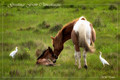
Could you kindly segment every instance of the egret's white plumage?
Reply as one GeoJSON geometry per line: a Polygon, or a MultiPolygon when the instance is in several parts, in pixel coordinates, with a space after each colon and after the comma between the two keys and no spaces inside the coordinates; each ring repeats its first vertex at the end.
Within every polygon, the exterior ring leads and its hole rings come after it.
{"type": "Polygon", "coordinates": [[[13,59],[18,50],[17,46],[14,51],[11,52],[9,56],[11,56],[13,59]]]}
{"type": "Polygon", "coordinates": [[[99,55],[100,60],[104,66],[105,64],[109,65],[109,64],[105,59],[101,57],[102,53],[101,51],[100,53],[100,57],[99,55]]]}

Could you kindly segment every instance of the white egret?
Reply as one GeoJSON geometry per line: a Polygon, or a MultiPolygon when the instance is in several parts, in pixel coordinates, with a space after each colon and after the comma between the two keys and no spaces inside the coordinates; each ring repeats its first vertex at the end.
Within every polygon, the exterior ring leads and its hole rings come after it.
{"type": "Polygon", "coordinates": [[[11,56],[13,59],[18,50],[18,47],[16,47],[14,51],[11,52],[9,56],[11,56]]]}
{"type": "Polygon", "coordinates": [[[105,64],[109,65],[109,64],[105,59],[101,57],[102,53],[103,52],[100,52],[100,56],[99,56],[101,63],[102,61],[103,66],[105,66],[105,64]]]}

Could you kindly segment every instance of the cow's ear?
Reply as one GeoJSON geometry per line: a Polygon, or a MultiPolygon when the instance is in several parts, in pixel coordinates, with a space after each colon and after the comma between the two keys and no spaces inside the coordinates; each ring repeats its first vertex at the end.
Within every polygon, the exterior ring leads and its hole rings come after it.
{"type": "Polygon", "coordinates": [[[48,48],[51,53],[52,51],[52,50],[49,46],[48,48]]]}
{"type": "Polygon", "coordinates": [[[54,37],[52,35],[51,38],[52,39],[54,40],[54,37]]]}

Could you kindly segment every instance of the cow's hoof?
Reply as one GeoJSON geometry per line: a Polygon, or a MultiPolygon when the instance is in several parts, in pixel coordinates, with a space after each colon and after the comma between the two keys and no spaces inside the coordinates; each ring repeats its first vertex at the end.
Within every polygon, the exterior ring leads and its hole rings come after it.
{"type": "Polygon", "coordinates": [[[77,63],[73,64],[76,66],[77,66],[77,63]]]}
{"type": "Polygon", "coordinates": [[[79,66],[78,65],[78,69],[81,69],[83,67],[79,66]]]}
{"type": "Polygon", "coordinates": [[[88,68],[87,65],[84,65],[84,68],[87,69],[88,68]]]}

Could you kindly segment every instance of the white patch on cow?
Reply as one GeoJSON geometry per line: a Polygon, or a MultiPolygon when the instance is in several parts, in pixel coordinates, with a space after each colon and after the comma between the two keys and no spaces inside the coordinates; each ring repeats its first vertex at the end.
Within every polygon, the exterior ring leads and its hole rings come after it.
{"type": "Polygon", "coordinates": [[[83,34],[85,34],[81,32],[83,31],[80,32],[80,28],[81,30],[84,26],[86,33],[85,31],[86,36],[86,40],[89,45],[90,45],[91,30],[90,23],[90,22],[85,19],[86,20],[80,20],[85,17],[80,17],[79,19],[74,26],[73,30],[77,33],[78,32],[83,34]]]}

